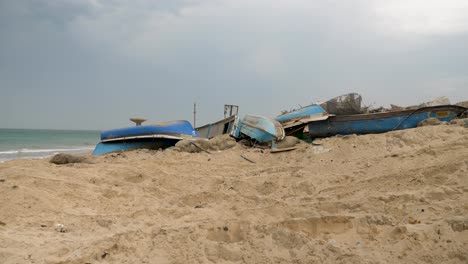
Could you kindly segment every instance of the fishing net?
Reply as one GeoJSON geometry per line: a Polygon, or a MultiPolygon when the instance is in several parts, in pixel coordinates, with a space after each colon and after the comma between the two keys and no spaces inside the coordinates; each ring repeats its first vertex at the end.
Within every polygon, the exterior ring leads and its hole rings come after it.
{"type": "Polygon", "coordinates": [[[330,114],[339,115],[360,114],[361,110],[362,96],[356,92],[336,97],[321,104],[322,108],[323,108],[330,114]]]}

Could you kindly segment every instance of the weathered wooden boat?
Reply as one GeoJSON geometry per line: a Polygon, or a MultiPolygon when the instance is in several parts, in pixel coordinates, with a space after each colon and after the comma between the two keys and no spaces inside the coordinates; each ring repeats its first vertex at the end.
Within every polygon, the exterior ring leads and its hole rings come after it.
{"type": "Polygon", "coordinates": [[[277,141],[284,139],[285,135],[285,131],[279,122],[273,119],[267,117],[251,115],[246,115],[241,121],[238,117],[234,123],[234,127],[231,134],[234,138],[241,139],[246,137],[257,141],[261,143],[268,142],[273,142],[273,144],[277,141]]]}
{"type": "Polygon", "coordinates": [[[188,121],[182,120],[172,121],[159,123],[152,125],[130,127],[105,131],[101,133],[101,142],[97,144],[93,152],[93,155],[101,155],[107,153],[119,151],[144,148],[149,149],[164,149],[175,145],[179,141],[183,139],[198,137],[199,135],[188,121]]]}
{"type": "Polygon", "coordinates": [[[286,135],[291,136],[295,136],[301,138],[305,127],[306,127],[309,122],[324,120],[328,119],[329,115],[321,106],[317,105],[310,105],[278,116],[274,119],[281,123],[285,131],[286,135]]]}
{"type": "Polygon", "coordinates": [[[234,126],[234,123],[237,118],[237,115],[233,115],[231,116],[216,122],[199,127],[196,128],[197,133],[198,131],[199,136],[205,138],[209,139],[219,135],[226,134],[230,134],[234,126]]]}
{"type": "Polygon", "coordinates": [[[426,107],[415,109],[390,112],[366,114],[331,116],[325,120],[309,122],[307,127],[310,138],[324,137],[337,135],[360,134],[368,134],[389,132],[390,131],[414,128],[422,121],[428,118],[433,117],[443,121],[449,121],[466,110],[464,107],[453,105],[444,105],[440,106],[426,107]]]}

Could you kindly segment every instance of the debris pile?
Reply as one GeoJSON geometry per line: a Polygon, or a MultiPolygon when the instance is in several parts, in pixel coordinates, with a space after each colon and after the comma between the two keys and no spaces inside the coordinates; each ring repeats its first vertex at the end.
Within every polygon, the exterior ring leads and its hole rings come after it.
{"type": "Polygon", "coordinates": [[[421,103],[417,105],[413,105],[405,107],[399,106],[394,104],[390,104],[390,108],[386,108],[382,106],[375,108],[371,109],[367,112],[372,113],[389,112],[406,110],[417,109],[424,107],[438,106],[443,105],[450,105],[450,101],[447,97],[443,96],[442,97],[438,97],[434,99],[431,101],[421,103]]]}
{"type": "Polygon", "coordinates": [[[57,154],[50,159],[50,163],[53,163],[59,165],[67,164],[72,163],[91,163],[91,162],[87,157],[75,155],[68,154],[62,153],[58,153],[60,154],[57,154]]]}
{"type": "Polygon", "coordinates": [[[427,126],[432,126],[444,124],[447,124],[447,122],[440,121],[440,120],[434,117],[430,117],[418,123],[418,127],[427,126]]]}
{"type": "Polygon", "coordinates": [[[298,138],[291,136],[287,136],[281,141],[277,142],[276,147],[276,148],[280,149],[289,148],[293,147],[300,143],[300,141],[298,138]]]}
{"type": "Polygon", "coordinates": [[[459,119],[455,119],[450,122],[451,125],[456,125],[466,127],[468,128],[468,118],[463,118],[459,119]]]}
{"type": "Polygon", "coordinates": [[[330,114],[339,115],[361,114],[366,109],[362,109],[361,105],[362,101],[362,96],[357,93],[351,93],[342,95],[329,100],[320,104],[321,107],[330,114]]]}
{"type": "Polygon", "coordinates": [[[181,152],[196,153],[205,151],[206,152],[210,150],[217,151],[225,150],[232,148],[237,145],[236,140],[228,135],[224,133],[223,135],[217,136],[209,140],[205,139],[199,139],[195,140],[191,139],[185,139],[178,142],[173,149],[173,150],[181,152]]]}
{"type": "MultiPolygon", "coordinates": [[[[454,119],[466,117],[468,102],[461,102],[457,105],[450,105],[450,100],[444,96],[420,104],[407,107],[391,104],[389,108],[381,106],[372,108],[368,105],[364,105],[362,95],[358,93],[349,93],[331,99],[321,103],[316,103],[288,111],[282,111],[281,115],[272,118],[263,116],[247,114],[241,119],[236,112],[227,117],[225,112],[225,117],[217,122],[194,128],[188,121],[184,120],[165,122],[149,126],[141,126],[105,131],[100,135],[103,141],[96,146],[93,155],[99,155],[112,152],[145,148],[149,149],[170,148],[176,151],[193,153],[225,150],[236,146],[237,142],[248,147],[263,148],[271,148],[276,152],[282,152],[292,150],[297,143],[297,139],[285,138],[285,136],[293,136],[297,138],[306,140],[341,135],[360,134],[374,134],[423,126],[446,124],[454,119]],[[175,139],[169,135],[182,135],[175,139]]],[[[80,158],[60,157],[54,158],[51,162],[58,164],[81,162],[80,158]]]]}

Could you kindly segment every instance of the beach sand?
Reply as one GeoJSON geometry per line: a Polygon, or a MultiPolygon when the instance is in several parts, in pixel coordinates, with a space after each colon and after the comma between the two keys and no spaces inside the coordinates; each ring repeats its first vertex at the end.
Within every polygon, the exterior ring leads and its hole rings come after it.
{"type": "Polygon", "coordinates": [[[238,144],[234,148],[210,154],[143,150],[92,158],[92,163],[56,165],[44,160],[16,160],[0,164],[0,263],[283,263],[468,263],[468,129],[461,126],[441,125],[373,135],[336,137],[318,140],[319,145],[300,143],[295,150],[273,154],[266,150],[248,148],[238,144]],[[244,160],[242,155],[256,163],[244,160]]]}

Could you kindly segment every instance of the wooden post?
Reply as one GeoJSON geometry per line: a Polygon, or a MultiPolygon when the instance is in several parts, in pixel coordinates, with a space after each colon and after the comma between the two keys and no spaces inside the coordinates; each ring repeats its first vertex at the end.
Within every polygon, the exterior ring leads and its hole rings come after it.
{"type": "Polygon", "coordinates": [[[194,116],[193,119],[193,127],[196,127],[196,102],[194,102],[194,108],[193,112],[194,116]]]}

